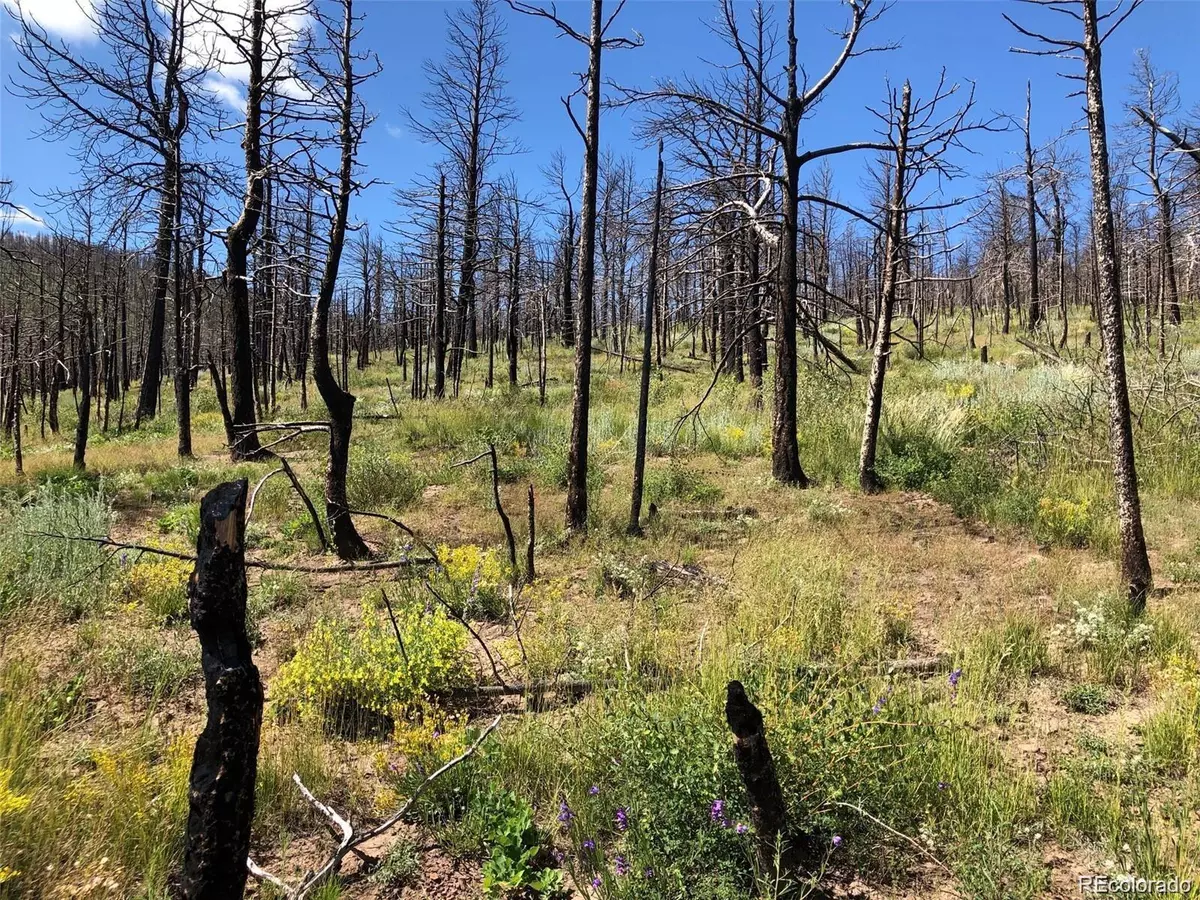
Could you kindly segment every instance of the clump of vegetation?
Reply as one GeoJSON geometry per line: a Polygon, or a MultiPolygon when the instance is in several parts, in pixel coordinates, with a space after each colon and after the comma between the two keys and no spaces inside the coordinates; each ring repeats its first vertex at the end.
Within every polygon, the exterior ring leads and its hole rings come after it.
{"type": "Polygon", "coordinates": [[[439,608],[427,609],[424,603],[404,594],[392,599],[393,624],[377,593],[364,599],[361,617],[355,628],[341,619],[321,618],[301,641],[294,657],[278,670],[272,695],[282,715],[317,716],[339,730],[356,730],[375,722],[392,721],[427,701],[430,695],[464,684],[468,674],[465,663],[466,632],[439,608]]]}
{"type": "Polygon", "coordinates": [[[420,868],[420,854],[418,849],[410,839],[402,836],[395,840],[378,866],[369,878],[371,882],[387,887],[399,887],[410,881],[420,868]]]}
{"type": "Polygon", "coordinates": [[[654,468],[647,472],[645,490],[646,502],[661,505],[670,500],[679,500],[706,505],[712,505],[721,499],[722,493],[721,488],[703,474],[677,458],[672,458],[666,468],[654,468]]]}
{"type": "Polygon", "coordinates": [[[140,560],[133,564],[122,563],[117,570],[115,596],[119,601],[144,610],[156,621],[166,625],[186,620],[188,613],[187,583],[192,570],[192,564],[186,561],[164,556],[152,556],[140,560]]]}
{"type": "Polygon", "coordinates": [[[534,821],[533,809],[529,804],[510,791],[491,790],[483,800],[484,842],[489,855],[483,866],[483,887],[485,896],[492,898],[526,897],[553,900],[565,897],[563,872],[545,864],[546,850],[544,837],[534,821]]]}
{"type": "Polygon", "coordinates": [[[0,529],[0,619],[22,612],[48,612],[72,622],[100,609],[105,600],[105,575],[112,565],[112,555],[97,544],[71,538],[107,536],[112,517],[110,503],[102,492],[49,489],[38,492],[29,503],[7,513],[0,529]]]}
{"type": "Polygon", "coordinates": [[[356,443],[351,455],[347,476],[347,492],[351,507],[364,510],[377,510],[381,508],[400,509],[419,498],[425,486],[424,478],[403,457],[376,444],[356,443]]]}
{"type": "Polygon", "coordinates": [[[453,547],[442,545],[436,549],[441,569],[430,580],[430,589],[465,618],[502,620],[508,616],[506,588],[512,574],[508,570],[508,561],[498,550],[469,545],[453,547]]]}
{"type": "Polygon", "coordinates": [[[1072,712],[1095,716],[1105,714],[1112,706],[1112,700],[1107,689],[1101,685],[1083,683],[1070,686],[1063,694],[1062,700],[1064,705],[1072,712]]]}

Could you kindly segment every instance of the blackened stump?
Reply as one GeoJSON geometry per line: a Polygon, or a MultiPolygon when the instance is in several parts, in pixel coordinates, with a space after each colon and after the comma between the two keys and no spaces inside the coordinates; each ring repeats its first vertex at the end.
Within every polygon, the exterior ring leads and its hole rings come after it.
{"type": "Polygon", "coordinates": [[[228,900],[243,897],[248,872],[247,862],[254,809],[256,770],[263,705],[263,691],[246,630],[247,584],[245,574],[244,537],[248,485],[245,479],[218,485],[202,499],[196,565],[188,586],[191,620],[201,642],[208,720],[195,748],[189,783],[189,812],[186,836],[182,888],[186,900],[228,900]]]}
{"type": "Polygon", "coordinates": [[[765,737],[762,714],[749,699],[741,682],[732,680],[727,686],[726,719],[734,737],[733,753],[751,804],[751,823],[754,829],[759,867],[762,873],[772,872],[776,869],[778,839],[783,833],[787,820],[785,803],[772,756],[765,737]]]}

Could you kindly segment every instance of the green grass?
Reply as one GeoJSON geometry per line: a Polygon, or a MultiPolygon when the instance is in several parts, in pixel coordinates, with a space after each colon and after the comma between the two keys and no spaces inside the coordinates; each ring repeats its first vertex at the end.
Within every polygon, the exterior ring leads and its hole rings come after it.
{"type": "MultiPolygon", "coordinates": [[[[476,860],[498,892],[515,884],[547,897],[563,872],[604,900],[724,900],[804,896],[802,879],[771,885],[755,866],[747,796],[732,757],[723,707],[727,681],[740,679],[762,712],[796,839],[807,839],[823,880],[915,893],[944,886],[967,898],[1047,897],[1051,848],[1077,868],[1195,877],[1200,865],[1194,810],[1200,801],[1200,707],[1196,669],[1200,454],[1186,425],[1200,359],[1193,327],[1170,365],[1130,351],[1134,393],[1158,383],[1135,428],[1148,537],[1175,589],[1132,619],[1115,591],[1115,529],[1101,371],[1090,350],[1050,365],[998,334],[985,367],[951,344],[897,355],[887,382],[879,471],[892,493],[863,499],[855,485],[865,382],[800,366],[800,458],[818,488],[799,493],[769,479],[771,412],[746,385],[722,378],[698,413],[679,424],[709,386],[708,366],[681,346],[652,384],[646,497],[659,511],[640,540],[626,537],[637,379],[604,357],[594,369],[588,538],[565,536],[561,520],[571,393],[569,352],[553,347],[547,404],[532,390],[483,389],[474,360],[459,399],[413,402],[387,356],[351,378],[360,414],[395,416],[384,379],[392,380],[400,416],[356,423],[348,483],[352,506],[397,515],[436,546],[444,568],[428,573],[429,586],[476,624],[508,682],[588,678],[597,688],[589,697],[507,717],[480,753],[428,789],[413,815],[423,830],[382,853],[369,889],[420,888],[425,847],[476,860]],[[538,580],[512,598],[524,617],[519,642],[510,625],[508,562],[487,465],[453,466],[492,444],[498,449],[501,491],[523,558],[527,486],[536,490],[538,580]],[[935,658],[931,672],[887,674],[890,659],[935,658]]],[[[183,581],[189,567],[42,535],[110,533],[186,551],[196,540],[198,498],[225,478],[262,479],[272,464],[228,465],[210,388],[203,377],[195,397],[197,460],[175,459],[171,409],[137,432],[94,434],[87,477],[70,470],[67,409],[62,438],[25,441],[27,478],[0,478],[0,652],[0,862],[1,896],[58,896],[112,881],[111,896],[161,899],[179,868],[187,766],[203,707],[198,645],[187,624],[183,581]]],[[[253,571],[247,622],[271,703],[259,759],[254,853],[288,876],[331,840],[291,776],[357,823],[379,820],[470,741],[489,706],[461,708],[444,689],[493,678],[474,638],[441,612],[421,578],[402,571],[319,576],[253,571]],[[338,728],[346,706],[373,713],[373,729],[338,728]],[[385,589],[398,616],[403,652],[380,600],[385,589]]],[[[315,530],[287,479],[276,475],[260,492],[249,532],[250,552],[259,559],[316,561],[315,530]]],[[[325,447],[320,435],[297,443],[296,473],[320,507],[325,447]]],[[[372,544],[392,554],[409,538],[385,522],[358,520],[372,544]]],[[[319,400],[303,415],[292,385],[280,390],[279,418],[320,418],[319,400]]],[[[365,886],[354,880],[324,884],[322,897],[359,897],[365,886]]]]}

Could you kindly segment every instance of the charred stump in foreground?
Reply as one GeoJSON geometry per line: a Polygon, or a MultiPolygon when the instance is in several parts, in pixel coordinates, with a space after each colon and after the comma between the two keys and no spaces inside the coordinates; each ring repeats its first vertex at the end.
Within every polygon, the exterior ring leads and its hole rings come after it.
{"type": "Polygon", "coordinates": [[[253,661],[246,626],[247,585],[245,576],[244,539],[248,482],[244,479],[219,485],[202,498],[196,565],[188,586],[191,620],[201,643],[208,720],[195,748],[189,783],[189,808],[181,892],[187,900],[228,900],[243,897],[248,873],[247,862],[254,809],[256,771],[263,706],[263,686],[253,661]]]}
{"type": "Polygon", "coordinates": [[[798,876],[806,888],[805,896],[824,899],[828,894],[819,883],[818,856],[811,836],[789,829],[786,804],[773,759],[765,736],[763,715],[749,699],[741,682],[731,681],[727,684],[726,718],[734,738],[733,753],[750,801],[750,819],[754,832],[757,867],[760,877],[772,882],[777,875],[798,876]]]}
{"type": "Polygon", "coordinates": [[[783,834],[787,819],[785,802],[773,759],[765,737],[762,714],[749,699],[741,682],[732,680],[727,687],[726,720],[734,736],[733,753],[750,801],[750,816],[755,835],[756,849],[760,871],[769,872],[776,870],[777,847],[783,834]]]}

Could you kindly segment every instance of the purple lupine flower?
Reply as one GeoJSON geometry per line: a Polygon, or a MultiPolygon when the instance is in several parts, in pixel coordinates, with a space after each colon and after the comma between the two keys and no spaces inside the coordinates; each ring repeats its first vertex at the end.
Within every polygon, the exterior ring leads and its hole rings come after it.
{"type": "Polygon", "coordinates": [[[593,877],[591,882],[591,886],[597,889],[602,886],[602,877],[598,874],[593,877]]]}
{"type": "Polygon", "coordinates": [[[616,809],[615,816],[616,826],[618,830],[623,832],[628,829],[628,807],[621,807],[616,809]]]}
{"type": "Polygon", "coordinates": [[[832,839],[831,843],[832,849],[837,849],[841,846],[843,842],[843,838],[839,835],[835,835],[832,839]]]}
{"type": "Polygon", "coordinates": [[[951,693],[951,702],[956,701],[958,686],[964,670],[960,667],[953,670],[948,677],[948,681],[951,693]]]}
{"type": "Polygon", "coordinates": [[[736,823],[735,830],[737,834],[742,835],[748,833],[749,829],[745,824],[741,823],[736,823]]]}
{"type": "Polygon", "coordinates": [[[886,705],[893,691],[893,685],[889,684],[885,692],[874,704],[871,712],[873,716],[878,716],[886,705]]]}
{"type": "Polygon", "coordinates": [[[560,865],[564,862],[566,857],[565,854],[562,850],[555,848],[552,853],[552,855],[556,863],[556,864],[560,865]]]}
{"type": "Polygon", "coordinates": [[[614,863],[615,867],[615,871],[618,876],[624,876],[628,874],[629,870],[629,866],[626,858],[622,855],[618,855],[615,859],[614,863]]]}
{"type": "Polygon", "coordinates": [[[582,846],[583,850],[590,852],[596,850],[596,845],[594,839],[589,838],[582,841],[582,846]]]}
{"type": "Polygon", "coordinates": [[[556,819],[565,827],[575,818],[575,815],[569,806],[565,799],[560,801],[560,811],[556,819]]]}
{"type": "Polygon", "coordinates": [[[710,809],[710,819],[714,822],[721,822],[724,818],[724,801],[721,799],[717,799],[712,802],[710,809]]]}
{"type": "Polygon", "coordinates": [[[120,556],[120,567],[123,568],[127,567],[129,563],[129,556],[127,552],[123,552],[120,556]]]}
{"type": "Polygon", "coordinates": [[[588,791],[589,796],[595,797],[599,794],[600,790],[599,785],[593,784],[588,791]]]}

